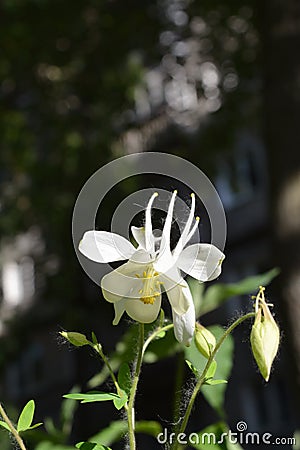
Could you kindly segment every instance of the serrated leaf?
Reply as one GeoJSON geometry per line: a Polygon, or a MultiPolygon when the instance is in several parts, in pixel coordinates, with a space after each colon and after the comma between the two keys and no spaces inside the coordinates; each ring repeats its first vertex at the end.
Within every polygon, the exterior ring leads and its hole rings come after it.
{"type": "Polygon", "coordinates": [[[34,400],[30,400],[24,407],[19,417],[17,425],[17,431],[19,432],[27,430],[30,426],[31,426],[34,414],[35,406],[34,400]]]}
{"type": "Polygon", "coordinates": [[[114,400],[119,398],[118,394],[112,393],[107,393],[99,391],[90,391],[92,392],[84,393],[73,393],[67,394],[62,397],[76,400],[80,400],[82,404],[83,403],[99,402],[106,401],[114,400]]]}
{"type": "Polygon", "coordinates": [[[7,423],[1,420],[0,421],[0,426],[1,426],[10,432],[11,432],[10,428],[7,423]]]}
{"type": "Polygon", "coordinates": [[[185,360],[186,363],[190,369],[194,374],[197,378],[199,375],[199,373],[195,366],[188,360],[185,360]]]}
{"type": "Polygon", "coordinates": [[[131,374],[129,366],[127,363],[122,363],[119,370],[118,375],[118,383],[122,390],[123,390],[129,395],[131,387],[131,374]]]}
{"type": "Polygon", "coordinates": [[[232,297],[239,295],[256,293],[260,285],[265,286],[269,284],[279,273],[279,269],[275,268],[263,274],[248,277],[238,282],[226,284],[222,283],[213,284],[212,286],[208,287],[203,295],[202,301],[199,310],[199,314],[203,315],[217,308],[222,305],[225,301],[232,297]]]}

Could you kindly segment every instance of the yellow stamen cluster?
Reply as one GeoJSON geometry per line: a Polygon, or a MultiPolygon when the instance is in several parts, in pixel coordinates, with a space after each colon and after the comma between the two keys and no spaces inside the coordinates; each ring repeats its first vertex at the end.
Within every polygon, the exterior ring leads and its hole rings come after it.
{"type": "Polygon", "coordinates": [[[162,283],[154,279],[159,275],[153,268],[154,267],[148,267],[146,271],[143,271],[143,272],[142,276],[136,273],[136,277],[142,279],[143,285],[142,289],[139,290],[139,294],[141,294],[140,300],[145,304],[149,304],[153,305],[156,299],[156,297],[160,296],[160,291],[158,290],[158,286],[162,283]]]}

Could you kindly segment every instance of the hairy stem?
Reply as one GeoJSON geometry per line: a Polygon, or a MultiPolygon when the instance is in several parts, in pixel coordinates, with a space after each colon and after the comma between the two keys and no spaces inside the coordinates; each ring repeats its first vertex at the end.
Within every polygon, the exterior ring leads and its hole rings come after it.
{"type": "MultiPolygon", "coordinates": [[[[250,318],[255,317],[255,312],[252,312],[240,317],[229,326],[219,340],[216,345],[210,356],[202,373],[196,384],[190,399],[186,410],[179,430],[178,435],[185,432],[188,421],[195,401],[198,394],[202,386],[205,381],[208,370],[214,359],[216,354],[224,341],[233,330],[244,321],[250,318]]],[[[179,450],[179,443],[175,440],[174,450],[179,450]]]]}
{"type": "Polygon", "coordinates": [[[12,434],[16,440],[21,450],[26,450],[25,444],[24,443],[21,437],[18,432],[13,425],[11,421],[7,415],[0,402],[0,413],[4,421],[5,421],[9,428],[12,434]]]}
{"type": "Polygon", "coordinates": [[[134,406],[137,387],[141,370],[143,356],[144,350],[144,324],[140,323],[139,326],[139,335],[138,352],[133,378],[128,405],[127,420],[128,418],[128,429],[130,450],[136,450],[135,431],[135,417],[134,406]]]}

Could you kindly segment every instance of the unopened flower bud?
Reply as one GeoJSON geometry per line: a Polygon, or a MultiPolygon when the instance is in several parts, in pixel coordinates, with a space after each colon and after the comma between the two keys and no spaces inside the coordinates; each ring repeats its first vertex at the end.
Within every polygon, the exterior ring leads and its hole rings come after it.
{"type": "Polygon", "coordinates": [[[266,381],[269,380],[272,364],[278,350],[280,338],[280,333],[279,328],[274,319],[264,299],[260,299],[260,304],[257,310],[255,320],[251,331],[250,340],[253,354],[261,374],[266,381]]]}
{"type": "Polygon", "coordinates": [[[67,340],[73,345],[77,347],[84,346],[84,345],[88,345],[91,343],[87,340],[86,336],[80,333],[76,332],[67,332],[63,331],[65,332],[60,332],[60,335],[64,337],[67,340]]]}
{"type": "Polygon", "coordinates": [[[197,347],[197,348],[202,355],[208,359],[209,358],[211,353],[214,349],[216,344],[216,340],[213,334],[206,328],[202,325],[198,323],[196,323],[195,336],[195,343],[197,347]]]}

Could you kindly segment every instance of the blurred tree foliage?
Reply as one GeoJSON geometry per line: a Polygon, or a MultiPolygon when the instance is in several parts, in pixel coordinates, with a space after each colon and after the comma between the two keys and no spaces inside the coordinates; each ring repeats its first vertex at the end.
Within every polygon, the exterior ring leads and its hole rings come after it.
{"type": "MultiPolygon", "coordinates": [[[[70,232],[72,209],[77,195],[84,182],[97,168],[118,155],[137,150],[124,145],[122,138],[130,130],[143,130],[154,121],[165,117],[167,125],[155,137],[153,148],[166,150],[188,157],[203,167],[219,151],[230,151],[236,134],[243,128],[257,128],[260,103],[259,36],[257,28],[257,8],[254,0],[203,1],[171,0],[156,1],[146,0],[111,1],[5,0],[0,5],[1,26],[0,30],[2,50],[0,62],[1,89],[0,124],[1,141],[0,164],[1,213],[0,232],[2,237],[13,236],[34,226],[38,226],[46,243],[45,255],[57,255],[60,264],[58,273],[48,281],[44,296],[64,300],[66,306],[76,298],[82,304],[82,294],[76,272],[80,269],[73,252],[70,232]],[[151,85],[152,74],[159,78],[160,96],[156,97],[151,85]]],[[[148,134],[155,134],[150,125],[148,134]]]]}

